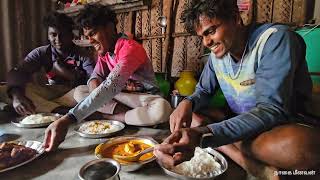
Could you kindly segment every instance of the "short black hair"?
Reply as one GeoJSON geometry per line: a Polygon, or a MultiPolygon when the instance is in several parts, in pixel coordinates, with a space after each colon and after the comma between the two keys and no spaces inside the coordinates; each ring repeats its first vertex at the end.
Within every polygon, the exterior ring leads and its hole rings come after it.
{"type": "Polygon", "coordinates": [[[48,14],[43,18],[43,23],[47,28],[49,27],[53,27],[59,29],[64,29],[70,32],[72,32],[74,26],[74,22],[72,18],[62,13],[54,12],[52,12],[48,14]]]}
{"type": "Polygon", "coordinates": [[[199,17],[202,15],[206,16],[210,18],[216,18],[224,20],[229,20],[235,17],[239,12],[239,10],[237,4],[237,0],[192,0],[186,7],[182,13],[181,20],[185,25],[186,30],[191,33],[195,32],[194,28],[198,25],[199,25],[199,17]]]}
{"type": "Polygon", "coordinates": [[[113,11],[107,6],[102,5],[98,4],[89,4],[84,7],[84,9],[82,9],[77,17],[77,19],[76,21],[79,27],[84,28],[94,28],[100,26],[104,26],[111,22],[112,23],[115,25],[116,25],[117,21],[115,12],[113,11]]]}

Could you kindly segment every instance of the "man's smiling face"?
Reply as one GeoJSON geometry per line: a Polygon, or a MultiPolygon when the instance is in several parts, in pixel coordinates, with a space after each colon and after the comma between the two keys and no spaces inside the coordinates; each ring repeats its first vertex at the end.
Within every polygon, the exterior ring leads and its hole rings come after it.
{"type": "Polygon", "coordinates": [[[72,32],[62,28],[50,27],[48,27],[48,40],[49,40],[51,45],[58,51],[65,51],[70,47],[73,45],[72,38],[73,40],[73,36],[72,32]]]}
{"type": "Polygon", "coordinates": [[[224,55],[230,51],[235,40],[236,36],[236,25],[235,21],[230,20],[230,21],[218,19],[216,18],[210,18],[202,14],[199,18],[199,23],[195,28],[197,35],[201,37],[202,39],[203,45],[208,48],[214,53],[217,58],[222,58],[224,55]]]}
{"type": "Polygon", "coordinates": [[[84,34],[86,37],[90,42],[98,53],[98,54],[103,55],[104,55],[108,52],[112,51],[114,48],[114,38],[112,38],[116,35],[112,25],[110,24],[111,25],[102,26],[91,28],[83,28],[84,34]]]}

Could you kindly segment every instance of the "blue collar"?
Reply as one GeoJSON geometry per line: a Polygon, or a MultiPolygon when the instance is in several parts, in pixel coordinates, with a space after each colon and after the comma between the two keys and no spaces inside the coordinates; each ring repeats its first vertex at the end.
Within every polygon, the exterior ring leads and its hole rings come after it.
{"type": "Polygon", "coordinates": [[[266,24],[252,24],[249,26],[249,30],[248,45],[248,49],[251,50],[253,49],[251,48],[254,48],[259,38],[263,32],[275,24],[273,23],[268,23],[266,24]]]}

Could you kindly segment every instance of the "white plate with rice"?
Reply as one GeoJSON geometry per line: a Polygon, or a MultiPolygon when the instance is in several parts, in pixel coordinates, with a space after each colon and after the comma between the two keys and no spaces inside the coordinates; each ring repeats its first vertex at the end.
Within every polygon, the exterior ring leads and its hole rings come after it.
{"type": "Polygon", "coordinates": [[[17,118],[11,121],[12,123],[13,124],[19,127],[26,128],[30,128],[45,127],[52,123],[54,121],[63,116],[57,113],[37,113],[39,114],[34,114],[27,116],[17,118]]]}
{"type": "Polygon", "coordinates": [[[228,166],[226,159],[217,151],[211,148],[208,148],[202,149],[198,146],[195,150],[194,156],[190,161],[186,161],[178,165],[171,169],[166,168],[160,164],[165,173],[169,175],[178,179],[189,180],[202,180],[213,179],[225,172],[227,170],[228,166]]]}
{"type": "Polygon", "coordinates": [[[74,129],[80,136],[88,138],[99,138],[106,137],[114,135],[119,132],[123,129],[125,128],[125,126],[122,122],[113,120],[94,120],[90,121],[84,122],[76,126],[74,129]]]}

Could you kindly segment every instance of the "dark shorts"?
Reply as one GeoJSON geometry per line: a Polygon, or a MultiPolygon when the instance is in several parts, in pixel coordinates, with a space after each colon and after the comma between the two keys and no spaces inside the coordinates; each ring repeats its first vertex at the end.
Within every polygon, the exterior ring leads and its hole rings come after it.
{"type": "Polygon", "coordinates": [[[320,127],[320,117],[316,117],[311,115],[308,115],[300,113],[298,114],[297,115],[293,117],[293,121],[297,123],[307,125],[316,127],[320,127]]]}

